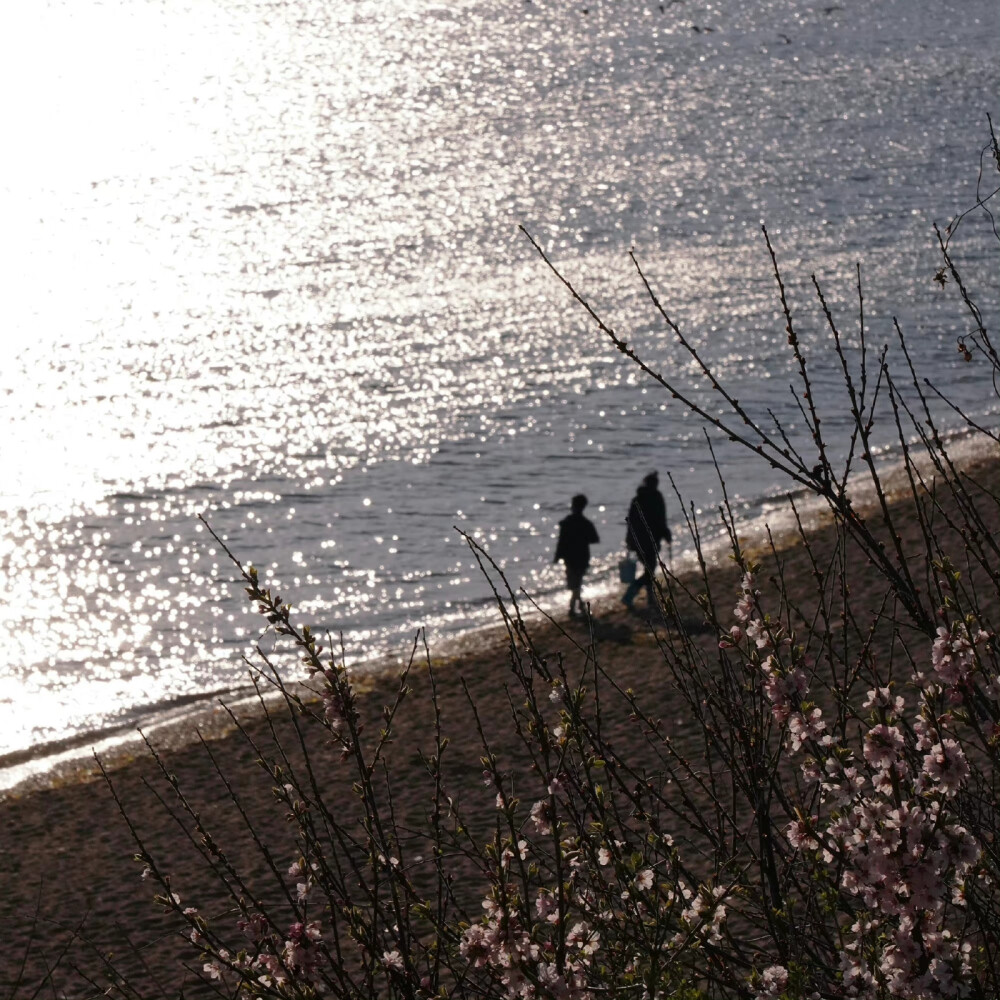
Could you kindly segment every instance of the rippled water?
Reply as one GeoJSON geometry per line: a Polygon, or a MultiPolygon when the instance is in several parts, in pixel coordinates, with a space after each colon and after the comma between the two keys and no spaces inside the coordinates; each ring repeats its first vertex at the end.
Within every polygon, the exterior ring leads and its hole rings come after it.
{"type": "MultiPolygon", "coordinates": [[[[633,487],[649,468],[672,471],[686,497],[707,510],[718,497],[699,424],[637,376],[572,304],[515,227],[524,223],[618,329],[672,376],[694,374],[646,303],[626,251],[634,246],[652,282],[745,403],[795,422],[776,301],[758,223],[768,221],[808,340],[826,339],[806,281],[816,270],[846,326],[854,324],[853,261],[863,261],[871,338],[887,340],[896,314],[922,363],[974,413],[991,404],[953,348],[967,321],[935,282],[931,225],[973,204],[986,110],[996,109],[999,12],[993,0],[815,4],[776,0],[720,4],[425,2],[39,0],[17,15],[0,70],[11,103],[2,126],[15,152],[1,168],[6,251],[1,389],[0,502],[4,641],[0,657],[0,754],[133,720],[140,711],[241,683],[240,652],[257,632],[228,566],[194,519],[203,511],[240,557],[269,570],[312,622],[343,633],[352,658],[404,649],[417,624],[430,625],[432,640],[488,618],[488,592],[454,526],[479,536],[515,582],[545,596],[560,581],[550,564],[553,530],[572,492],[586,491],[610,562],[633,487]]],[[[970,218],[957,245],[993,318],[999,298],[983,225],[970,218]]],[[[781,485],[737,451],[719,451],[737,497],[748,505],[781,485]]],[[[817,365],[821,402],[838,406],[833,369],[817,365]]]]}

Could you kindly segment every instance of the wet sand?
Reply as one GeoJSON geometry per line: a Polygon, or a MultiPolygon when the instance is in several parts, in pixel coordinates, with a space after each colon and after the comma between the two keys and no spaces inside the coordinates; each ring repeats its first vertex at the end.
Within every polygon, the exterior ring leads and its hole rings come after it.
{"type": "MultiPolygon", "coordinates": [[[[32,994],[35,985],[54,964],[57,995],[79,997],[97,994],[79,976],[102,983],[108,953],[147,996],[176,995],[182,982],[193,978],[180,964],[201,965],[172,918],[153,902],[154,886],[141,879],[131,835],[95,766],[68,766],[55,777],[54,787],[20,791],[0,802],[0,926],[5,928],[6,948],[0,951],[0,996],[32,994]],[[30,942],[22,988],[11,990],[30,942]]],[[[189,724],[153,734],[166,763],[219,842],[225,844],[253,887],[268,885],[269,874],[216,770],[223,772],[240,797],[256,829],[285,867],[297,854],[284,809],[275,804],[271,781],[255,762],[258,755],[220,707],[197,721],[209,742],[198,744],[189,724]]],[[[712,656],[718,643],[692,601],[679,601],[677,621],[628,613],[616,600],[594,607],[591,620],[531,618],[530,630],[537,648],[554,664],[561,655],[570,670],[577,669],[588,647],[619,686],[639,690],[650,714],[661,718],[675,740],[698,742],[674,693],[656,639],[657,630],[681,629],[712,656]]],[[[524,764],[510,722],[510,650],[505,631],[501,628],[430,656],[444,731],[451,738],[446,769],[449,793],[472,813],[491,811],[494,794],[482,784],[481,745],[469,699],[476,705],[494,750],[516,768],[524,764]]],[[[146,846],[175,877],[174,890],[221,924],[233,924],[232,905],[216,881],[206,878],[195,847],[162,804],[170,801],[168,788],[149,754],[127,751],[112,760],[114,785],[146,846]]],[[[429,672],[421,650],[409,681],[411,690],[397,715],[388,760],[397,815],[418,825],[430,810],[428,785],[420,754],[433,751],[429,672]]],[[[801,596],[805,608],[814,600],[814,557],[821,564],[836,553],[838,542],[829,518],[819,517],[810,530],[812,557],[800,543],[781,550],[778,564],[769,558],[760,574],[764,593],[779,568],[788,592],[801,596]]],[[[354,800],[344,766],[321,739],[308,738],[311,754],[329,786],[329,800],[350,809],[354,800]]],[[[849,553],[853,606],[860,615],[876,614],[886,590],[880,577],[849,553]]],[[[376,732],[383,707],[394,698],[399,682],[394,672],[361,679],[359,708],[376,732]]],[[[609,703],[605,732],[621,752],[641,754],[642,738],[628,712],[609,703]]],[[[735,604],[739,577],[730,563],[709,571],[709,590],[724,610],[735,604]]],[[[259,711],[246,705],[236,711],[254,741],[269,746],[273,737],[259,711]]],[[[972,462],[967,471],[1000,493],[1000,462],[995,457],[972,462]]],[[[915,517],[899,517],[903,546],[912,546],[920,535],[915,517]]],[[[286,745],[294,744],[295,731],[286,717],[277,712],[277,737],[286,745]]],[[[758,553],[766,550],[766,537],[745,539],[758,553]]],[[[700,594],[705,582],[688,578],[685,582],[700,594]]]]}

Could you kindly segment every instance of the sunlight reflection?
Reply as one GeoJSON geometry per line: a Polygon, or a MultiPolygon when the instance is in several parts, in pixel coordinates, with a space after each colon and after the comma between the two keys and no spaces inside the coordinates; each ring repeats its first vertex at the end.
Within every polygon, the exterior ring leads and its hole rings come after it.
{"type": "MultiPolygon", "coordinates": [[[[480,537],[519,583],[546,594],[558,585],[549,543],[568,496],[585,487],[605,542],[595,574],[611,565],[632,480],[650,467],[678,470],[691,497],[708,510],[713,474],[698,424],[640,377],[568,302],[515,229],[524,222],[629,342],[707,399],[697,368],[651,311],[626,251],[632,247],[674,317],[751,407],[791,414],[782,328],[756,220],[772,222],[808,343],[822,343],[823,322],[804,303],[809,270],[831,276],[830,307],[853,317],[853,257],[864,255],[873,329],[883,335],[890,307],[921,331],[920,361],[948,374],[937,353],[959,323],[932,282],[923,215],[953,189],[976,144],[925,157],[928,134],[969,130],[958,109],[984,105],[996,82],[996,59],[962,18],[942,29],[918,10],[866,8],[840,23],[785,0],[742,0],[710,12],[719,30],[694,34],[683,4],[581,12],[573,6],[293,1],[273,6],[154,0],[40,0],[11,8],[0,45],[5,156],[0,175],[7,258],[0,341],[0,567],[10,599],[0,609],[0,754],[246,681],[239,655],[262,635],[229,562],[195,519],[205,513],[238,557],[257,563],[316,625],[344,635],[348,659],[393,653],[423,623],[442,636],[489,618],[491,597],[454,526],[480,537]],[[795,46],[774,44],[791,21],[802,34],[795,46]],[[871,182],[875,173],[893,191],[889,207],[871,182]],[[948,72],[952,91],[942,96],[934,82],[948,72]]],[[[780,485],[723,448],[746,504],[780,485]]],[[[819,385],[833,397],[829,373],[817,366],[819,385]]]]}

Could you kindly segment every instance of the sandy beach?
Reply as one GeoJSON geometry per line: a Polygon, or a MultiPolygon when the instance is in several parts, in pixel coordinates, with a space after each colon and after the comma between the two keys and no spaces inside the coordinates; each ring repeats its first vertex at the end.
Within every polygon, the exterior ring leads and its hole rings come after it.
{"type": "MultiPolygon", "coordinates": [[[[58,773],[54,786],[12,793],[0,805],[0,918],[7,944],[0,959],[0,996],[29,995],[51,967],[58,966],[42,995],[95,996],[106,971],[104,958],[109,955],[145,995],[175,995],[182,981],[194,979],[180,964],[199,967],[196,953],[180,934],[175,920],[152,902],[153,886],[141,880],[132,837],[96,767],[84,762],[58,773]]],[[[260,836],[283,863],[295,853],[284,810],[275,804],[270,781],[256,763],[256,752],[220,707],[197,722],[208,742],[199,745],[191,728],[155,737],[167,766],[215,836],[254,880],[268,876],[221,779],[221,771],[239,795],[260,836]]],[[[711,654],[718,637],[705,631],[696,603],[680,600],[674,622],[627,612],[616,600],[593,607],[590,621],[529,617],[535,646],[553,662],[562,655],[569,670],[577,669],[589,649],[619,686],[638,690],[649,713],[661,719],[675,741],[698,741],[675,698],[655,635],[663,630],[680,630],[711,654]]],[[[495,752],[516,762],[516,741],[509,724],[509,647],[506,632],[501,629],[445,651],[429,650],[444,731],[450,738],[447,791],[469,809],[490,808],[494,794],[482,785],[481,745],[469,699],[475,704],[495,752]]],[[[149,754],[112,758],[112,782],[148,848],[175,877],[174,890],[206,914],[225,922],[231,904],[198,865],[196,849],[164,807],[170,791],[149,754]]],[[[387,755],[398,815],[419,822],[428,812],[427,784],[419,754],[434,745],[429,704],[430,675],[420,649],[409,683],[411,690],[395,719],[395,737],[387,755]]],[[[811,530],[811,556],[800,543],[764,560],[762,590],[779,569],[789,593],[801,595],[804,610],[812,603],[816,565],[837,552],[837,534],[822,516],[811,530]]],[[[875,614],[885,594],[882,578],[848,553],[852,606],[862,615],[875,614]]],[[[394,673],[364,678],[359,684],[361,716],[376,721],[400,684],[394,673]]],[[[309,748],[330,786],[331,799],[351,808],[352,794],[339,761],[318,739],[309,748]]],[[[641,756],[641,734],[620,704],[608,703],[606,729],[620,750],[641,756]]],[[[248,735],[261,745],[293,742],[294,728],[282,715],[273,734],[258,710],[240,709],[248,735]]],[[[735,599],[738,573],[731,564],[709,570],[709,592],[722,608],[735,599]]],[[[965,471],[996,493],[1000,487],[1000,460],[988,457],[973,461],[965,471]]],[[[918,534],[916,520],[900,520],[903,546],[912,545],[918,534]]],[[[766,537],[745,538],[751,550],[764,554],[766,537]]],[[[705,590],[704,582],[690,577],[682,582],[698,594],[705,590]]]]}

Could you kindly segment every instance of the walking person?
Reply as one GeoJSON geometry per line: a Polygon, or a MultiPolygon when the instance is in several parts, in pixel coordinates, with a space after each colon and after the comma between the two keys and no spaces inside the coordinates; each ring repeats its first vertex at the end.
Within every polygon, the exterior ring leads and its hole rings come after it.
{"type": "Polygon", "coordinates": [[[648,474],[643,480],[631,502],[626,519],[626,545],[629,551],[635,552],[643,571],[628,587],[621,601],[632,611],[634,600],[640,589],[646,589],[648,607],[653,607],[653,582],[659,559],[660,544],[664,539],[669,543],[672,536],[666,521],[666,506],[663,496],[658,488],[658,475],[655,471],[648,474]]]}
{"type": "Polygon", "coordinates": [[[575,617],[578,609],[582,615],[583,609],[581,594],[582,581],[589,565],[590,555],[590,545],[599,543],[598,535],[593,523],[582,514],[588,502],[586,495],[578,494],[571,499],[571,513],[560,521],[558,541],[553,562],[563,561],[566,573],[566,586],[571,592],[569,613],[570,617],[575,617]]]}

